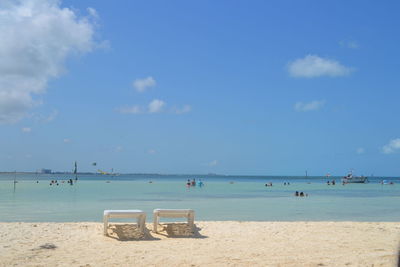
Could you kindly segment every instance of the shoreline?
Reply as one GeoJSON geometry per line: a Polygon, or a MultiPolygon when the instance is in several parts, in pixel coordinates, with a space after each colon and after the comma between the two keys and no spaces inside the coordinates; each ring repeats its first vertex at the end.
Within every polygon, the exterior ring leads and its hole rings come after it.
{"type": "Polygon", "coordinates": [[[373,266],[396,266],[400,241],[400,222],[362,222],[344,221],[340,222],[324,221],[319,222],[311,221],[195,221],[196,231],[192,234],[184,223],[167,223],[160,234],[153,233],[150,222],[146,224],[147,229],[143,236],[138,230],[135,224],[119,223],[110,222],[109,237],[103,236],[103,224],[98,222],[0,222],[0,266],[153,266],[373,266]]]}

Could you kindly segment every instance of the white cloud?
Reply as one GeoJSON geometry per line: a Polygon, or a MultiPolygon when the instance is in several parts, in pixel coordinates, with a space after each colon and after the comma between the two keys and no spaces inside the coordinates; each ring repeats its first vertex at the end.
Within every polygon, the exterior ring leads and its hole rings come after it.
{"type": "Polygon", "coordinates": [[[149,149],[147,153],[151,155],[156,154],[156,150],[154,149],[149,149]]]}
{"type": "Polygon", "coordinates": [[[208,165],[210,166],[214,166],[218,165],[218,161],[216,160],[211,161],[208,165]]]}
{"type": "MultiPolygon", "coordinates": [[[[16,88],[15,91],[7,89],[3,84],[5,83],[6,77],[1,77],[1,69],[0,72],[0,123],[11,123],[16,122],[23,118],[26,114],[26,111],[30,109],[39,104],[39,102],[32,99],[30,92],[23,92],[22,88],[17,88],[11,85],[10,89],[11,88],[16,88]]],[[[17,85],[17,81],[15,84],[17,85]]],[[[0,63],[1,66],[1,60],[0,63]]]]}
{"type": "Polygon", "coordinates": [[[397,139],[391,139],[389,143],[382,147],[382,152],[386,154],[390,154],[400,150],[400,138],[395,138],[397,139]]]}
{"type": "Polygon", "coordinates": [[[87,10],[90,15],[94,18],[98,19],[99,17],[98,13],[94,8],[90,7],[88,7],[87,10]]]}
{"type": "Polygon", "coordinates": [[[54,120],[58,115],[58,111],[56,110],[54,110],[50,115],[44,118],[45,123],[46,122],[50,122],[54,120]]]}
{"type": "Polygon", "coordinates": [[[118,108],[117,111],[121,113],[128,114],[138,114],[142,113],[142,108],[140,106],[134,105],[136,106],[124,107],[118,108]]]}
{"type": "Polygon", "coordinates": [[[365,153],[365,149],[361,147],[359,148],[357,148],[356,152],[357,154],[361,154],[365,153]]]}
{"type": "Polygon", "coordinates": [[[165,106],[165,102],[161,100],[155,99],[149,103],[148,107],[149,113],[157,113],[161,112],[164,106],[165,106]]]}
{"type": "Polygon", "coordinates": [[[62,142],[66,143],[70,143],[72,141],[70,139],[66,138],[62,140],[64,141],[62,142]]]}
{"type": "Polygon", "coordinates": [[[297,59],[294,61],[290,62],[288,66],[288,70],[291,76],[296,77],[301,77],[310,78],[322,76],[330,76],[332,77],[349,75],[354,69],[345,66],[341,64],[337,61],[325,58],[322,58],[316,55],[308,55],[303,58],[297,59]]]}
{"type": "Polygon", "coordinates": [[[31,128],[27,127],[25,127],[21,129],[22,132],[27,133],[31,132],[31,128]]]}
{"type": "Polygon", "coordinates": [[[115,150],[113,151],[118,153],[122,151],[123,149],[123,147],[121,146],[117,146],[113,149],[115,150]]]}
{"type": "Polygon", "coordinates": [[[156,81],[150,76],[149,77],[141,79],[137,79],[133,82],[133,86],[136,90],[136,91],[141,93],[146,91],[150,88],[154,87],[156,85],[156,81]]]}
{"type": "MultiPolygon", "coordinates": [[[[155,113],[159,113],[163,112],[163,110],[166,104],[164,101],[158,99],[154,99],[145,107],[137,105],[132,106],[128,106],[117,108],[116,109],[117,112],[125,114],[142,114],[146,113],[148,114],[155,113]]],[[[178,114],[180,114],[183,112],[188,112],[187,107],[178,111],[182,112],[178,114]]]]}
{"type": "Polygon", "coordinates": [[[50,114],[47,115],[43,114],[34,114],[33,117],[36,121],[43,123],[48,123],[54,120],[55,120],[58,115],[59,112],[57,110],[53,110],[50,114]]]}
{"type": "MultiPolygon", "coordinates": [[[[64,63],[67,57],[73,54],[90,52],[95,47],[94,36],[94,22],[87,17],[79,17],[72,9],[59,6],[61,1],[49,0],[3,1],[0,4],[0,92],[0,123],[10,123],[18,121],[26,116],[29,110],[42,103],[36,98],[41,94],[45,93],[48,81],[59,76],[64,70],[64,63]]],[[[88,12],[94,15],[94,9],[88,12]]]]}
{"type": "Polygon", "coordinates": [[[346,48],[355,49],[359,48],[359,44],[355,41],[341,41],[340,40],[339,45],[346,48]]]}
{"type": "Polygon", "coordinates": [[[177,114],[182,114],[190,112],[192,109],[193,108],[189,105],[185,105],[181,108],[176,108],[176,106],[173,110],[174,113],[177,114]]]}
{"type": "Polygon", "coordinates": [[[298,102],[294,105],[294,109],[297,111],[302,112],[310,111],[314,111],[318,110],[324,106],[325,102],[326,101],[320,100],[321,101],[314,100],[316,101],[308,102],[309,103],[298,102]]]}

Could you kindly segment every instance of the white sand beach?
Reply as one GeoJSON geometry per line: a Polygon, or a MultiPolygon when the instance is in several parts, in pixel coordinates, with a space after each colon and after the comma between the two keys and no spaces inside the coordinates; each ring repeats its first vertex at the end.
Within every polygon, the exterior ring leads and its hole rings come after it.
{"type": "MultiPolygon", "coordinates": [[[[192,235],[185,224],[167,225],[159,235],[148,230],[142,237],[135,226],[126,224],[111,224],[108,237],[102,235],[103,227],[102,223],[0,223],[0,266],[173,266],[396,266],[400,234],[400,224],[389,222],[233,222],[208,222],[196,222],[197,231],[192,235]]],[[[152,225],[147,224],[149,230],[152,225]]]]}

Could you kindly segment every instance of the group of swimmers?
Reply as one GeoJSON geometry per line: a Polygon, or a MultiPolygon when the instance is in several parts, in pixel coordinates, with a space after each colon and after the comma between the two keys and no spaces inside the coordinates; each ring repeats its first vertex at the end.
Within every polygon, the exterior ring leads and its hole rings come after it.
{"type": "Polygon", "coordinates": [[[327,184],[328,185],[335,185],[336,184],[335,180],[332,180],[331,183],[328,179],[327,184]]]}
{"type": "MultiPolygon", "coordinates": [[[[271,186],[273,186],[272,182],[267,183],[265,185],[266,187],[271,186]]],[[[291,184],[288,182],[284,182],[283,186],[284,184],[284,186],[289,185],[291,184]]]]}
{"type": "MultiPolygon", "coordinates": [[[[57,180],[51,180],[50,184],[48,185],[52,186],[50,185],[54,185],[58,186],[59,184],[57,180]]],[[[69,179],[68,181],[67,179],[67,183],[71,185],[73,185],[74,181],[73,183],[73,179],[69,179]]],[[[63,181],[62,179],[61,183],[65,183],[64,179],[63,181]]],[[[36,182],[39,183],[39,181],[36,182]]]]}
{"type": "Polygon", "coordinates": [[[296,197],[308,197],[308,194],[306,193],[296,191],[295,194],[296,197]]]}
{"type": "Polygon", "coordinates": [[[50,186],[53,185],[53,184],[58,186],[59,184],[57,180],[51,180],[50,185],[50,186]]]}
{"type": "Polygon", "coordinates": [[[189,178],[187,181],[186,186],[189,187],[195,187],[196,185],[200,187],[204,186],[204,183],[199,179],[197,183],[195,179],[195,177],[191,182],[189,178]]]}

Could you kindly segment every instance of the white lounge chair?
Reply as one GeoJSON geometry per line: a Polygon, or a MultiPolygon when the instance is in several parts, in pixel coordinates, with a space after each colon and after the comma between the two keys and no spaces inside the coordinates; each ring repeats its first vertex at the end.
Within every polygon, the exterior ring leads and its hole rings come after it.
{"type": "Polygon", "coordinates": [[[192,230],[193,232],[194,228],[194,217],[195,213],[194,210],[188,209],[155,209],[153,212],[153,232],[158,233],[157,229],[159,222],[160,217],[177,218],[187,218],[188,224],[192,230]]]}
{"type": "Polygon", "coordinates": [[[141,210],[104,210],[103,220],[104,224],[104,235],[106,235],[107,237],[108,222],[110,218],[136,218],[138,227],[142,233],[144,232],[146,216],[145,212],[141,210]]]}

